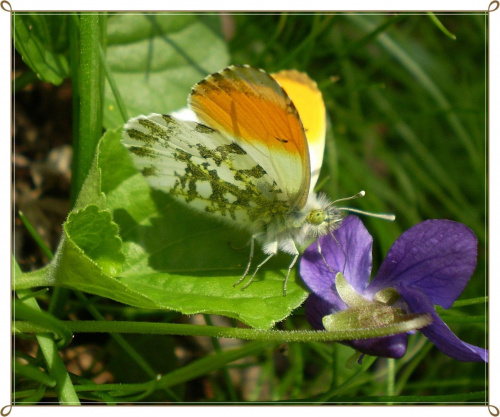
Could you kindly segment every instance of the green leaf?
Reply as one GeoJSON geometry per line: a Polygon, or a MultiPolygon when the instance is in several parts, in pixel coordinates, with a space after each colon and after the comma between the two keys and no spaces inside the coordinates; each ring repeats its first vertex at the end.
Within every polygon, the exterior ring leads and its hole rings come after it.
{"type": "Polygon", "coordinates": [[[67,221],[64,225],[64,229],[67,236],[79,247],[83,250],[88,257],[96,262],[105,274],[110,275],[117,275],[121,270],[121,266],[124,261],[124,257],[121,251],[122,242],[118,235],[118,226],[112,221],[110,212],[105,210],[99,210],[96,205],[91,205],[80,211],[70,213],[67,221]]]}
{"type": "Polygon", "coordinates": [[[101,190],[101,170],[97,166],[97,157],[95,156],[91,169],[83,184],[74,206],[73,210],[78,210],[86,207],[91,204],[95,205],[101,209],[106,209],[106,196],[101,190]]]}
{"type": "Polygon", "coordinates": [[[31,69],[39,79],[57,85],[61,84],[64,79],[69,76],[69,66],[66,54],[69,43],[67,36],[67,16],[60,14],[53,14],[49,15],[38,13],[32,13],[26,14],[14,13],[14,41],[16,50],[21,54],[23,60],[31,69]]]}
{"type": "MultiPolygon", "coordinates": [[[[282,255],[267,264],[245,291],[232,285],[241,277],[248,261],[249,251],[249,235],[213,220],[182,205],[164,193],[150,189],[143,177],[134,168],[127,151],[120,143],[121,129],[106,132],[99,145],[97,159],[77,201],[77,209],[71,213],[64,227],[64,237],[53,262],[46,268],[16,278],[16,288],[28,288],[30,284],[67,286],[139,307],[176,310],[185,314],[205,313],[226,315],[240,320],[255,328],[268,328],[286,317],[303,302],[308,294],[296,273],[292,273],[287,288],[287,296],[283,297],[283,284],[290,256],[282,255]],[[105,208],[91,204],[89,196],[94,196],[105,208]],[[118,229],[114,223],[118,225],[123,243],[121,246],[116,233],[118,229]],[[100,189],[88,190],[100,187],[107,194],[104,199],[100,189]]],[[[256,251],[255,266],[264,256],[256,251]]]]}
{"type": "Polygon", "coordinates": [[[97,166],[97,154],[92,168],[84,184],[73,209],[64,225],[62,239],[52,262],[45,267],[39,270],[23,274],[16,273],[14,283],[16,289],[32,288],[38,286],[63,286],[106,297],[128,304],[150,308],[156,308],[155,304],[143,295],[128,291],[127,287],[118,280],[111,274],[120,270],[124,260],[117,226],[112,220],[111,211],[106,209],[106,197],[101,191],[101,170],[97,166]],[[98,236],[99,242],[89,242],[90,235],[98,236]],[[86,229],[85,225],[87,220],[91,222],[86,229]],[[100,249],[104,249],[104,253],[99,254],[100,249]],[[106,248],[107,244],[111,244],[111,248],[106,248]]]}
{"type": "MultiPolygon", "coordinates": [[[[182,205],[164,193],[150,189],[143,177],[135,171],[127,152],[119,141],[120,137],[107,136],[101,143],[99,165],[103,171],[103,189],[107,194],[107,203],[120,227],[126,261],[120,279],[131,288],[155,300],[159,308],[167,308],[191,314],[200,312],[225,315],[236,318],[254,327],[267,328],[286,317],[303,302],[307,294],[298,277],[292,274],[287,290],[287,297],[283,296],[284,269],[290,262],[290,256],[284,255],[266,265],[265,272],[257,275],[253,283],[244,291],[232,285],[241,277],[248,261],[249,251],[249,235],[213,220],[182,205]],[[124,181],[116,184],[117,172],[123,172],[124,181]],[[116,159],[121,162],[120,167],[116,166],[116,159]]],[[[257,251],[253,265],[263,258],[257,251]]]]}
{"type": "MultiPolygon", "coordinates": [[[[113,77],[126,104],[129,115],[148,114],[152,112],[167,113],[186,106],[187,97],[191,87],[210,73],[220,70],[228,64],[229,56],[223,39],[218,16],[139,14],[110,15],[108,20],[107,61],[113,77]]],[[[123,122],[115,99],[108,84],[105,99],[104,125],[109,128],[119,127],[123,122]]]]}
{"type": "Polygon", "coordinates": [[[23,364],[17,361],[14,364],[14,371],[16,375],[22,377],[30,379],[44,385],[51,387],[55,387],[56,381],[45,372],[41,370],[37,367],[31,364],[23,364]]]}

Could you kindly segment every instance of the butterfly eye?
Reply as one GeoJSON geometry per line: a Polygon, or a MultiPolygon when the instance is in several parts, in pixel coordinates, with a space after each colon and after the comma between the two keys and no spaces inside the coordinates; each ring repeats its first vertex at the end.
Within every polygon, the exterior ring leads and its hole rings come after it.
{"type": "Polygon", "coordinates": [[[307,217],[307,222],[314,225],[319,225],[323,223],[326,219],[327,215],[324,210],[311,210],[307,217]]]}

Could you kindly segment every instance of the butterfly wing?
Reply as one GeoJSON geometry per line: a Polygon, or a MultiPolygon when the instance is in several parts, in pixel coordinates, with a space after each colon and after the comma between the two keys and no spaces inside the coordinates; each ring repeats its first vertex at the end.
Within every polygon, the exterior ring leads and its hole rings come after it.
{"type": "Polygon", "coordinates": [[[319,176],[324,154],[326,127],[326,111],[322,95],[315,82],[309,78],[306,74],[295,70],[285,70],[271,75],[283,88],[294,104],[297,110],[303,125],[308,143],[311,173],[311,183],[310,190],[312,192],[319,176]]]}
{"type": "Polygon", "coordinates": [[[262,166],[268,175],[275,180],[279,189],[283,191],[291,208],[302,208],[306,202],[310,185],[310,170],[309,155],[305,133],[300,118],[294,105],[281,86],[268,73],[248,66],[232,66],[211,75],[193,87],[188,103],[200,120],[230,138],[262,166]]]}
{"type": "Polygon", "coordinates": [[[129,150],[136,166],[142,173],[152,187],[170,194],[191,207],[212,214],[255,233],[260,231],[259,226],[277,214],[283,215],[289,211],[289,204],[285,194],[259,164],[244,150],[226,136],[204,125],[195,122],[178,120],[168,115],[151,114],[130,119],[125,126],[122,142],[129,150]]]}

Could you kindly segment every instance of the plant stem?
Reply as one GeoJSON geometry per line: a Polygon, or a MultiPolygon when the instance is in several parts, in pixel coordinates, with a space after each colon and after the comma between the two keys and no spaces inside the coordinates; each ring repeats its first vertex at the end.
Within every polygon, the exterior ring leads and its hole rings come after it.
{"type": "Polygon", "coordinates": [[[428,15],[433,23],[449,38],[453,40],[456,40],[456,36],[447,29],[437,17],[433,12],[427,12],[428,15]]]}
{"type": "MultiPolygon", "coordinates": [[[[356,329],[332,331],[287,331],[248,329],[225,327],[192,325],[165,323],[135,322],[105,321],[62,321],[60,322],[73,332],[80,333],[121,333],[144,334],[165,334],[215,337],[274,342],[299,342],[322,341],[341,341],[390,335],[397,333],[392,325],[382,326],[376,329],[356,329]]],[[[16,326],[16,332],[31,332],[38,333],[51,331],[49,329],[37,324],[27,322],[17,321],[16,326]]],[[[409,330],[404,328],[404,332],[409,330]]]]}
{"type": "Polygon", "coordinates": [[[387,358],[387,388],[386,392],[388,396],[393,396],[395,391],[395,380],[396,368],[395,363],[396,365],[395,359],[391,358],[387,358]]]}
{"type": "MultiPolygon", "coordinates": [[[[80,108],[79,81],[79,73],[78,69],[80,64],[80,44],[79,40],[80,22],[78,15],[74,12],[69,20],[68,29],[69,44],[70,46],[69,52],[70,66],[70,73],[72,89],[72,137],[74,145],[73,150],[72,175],[74,176],[76,172],[76,149],[78,148],[80,108]]],[[[71,206],[73,206],[78,195],[76,187],[73,185],[71,189],[71,206]]],[[[73,184],[76,183],[73,179],[73,184]]]]}
{"type": "MultiPolygon", "coordinates": [[[[229,396],[230,400],[234,402],[238,401],[236,391],[227,367],[223,367],[221,370],[229,396]]],[[[214,349],[217,354],[222,352],[221,346],[218,339],[212,336],[212,342],[214,349]]],[[[205,313],[204,318],[207,325],[212,326],[212,321],[209,315],[205,313]]]]}
{"type": "Polygon", "coordinates": [[[101,61],[105,72],[106,78],[112,91],[117,104],[124,124],[129,118],[126,107],[118,88],[111,70],[107,64],[105,54],[100,44],[99,52],[101,61]]]}
{"type": "Polygon", "coordinates": [[[36,230],[31,224],[22,211],[19,211],[18,213],[21,220],[31,236],[35,241],[39,247],[49,260],[52,260],[53,254],[47,244],[43,240],[36,230]]]}
{"type": "MultiPolygon", "coordinates": [[[[58,399],[61,404],[72,405],[80,405],[80,402],[70,378],[61,357],[59,356],[57,347],[51,334],[38,334],[36,336],[41,350],[46,362],[50,377],[56,381],[56,386],[58,393],[58,399]]],[[[22,301],[26,306],[36,310],[41,311],[36,300],[32,297],[22,301]]],[[[26,290],[17,292],[19,296],[25,296],[29,294],[31,290],[26,290]]],[[[14,267],[18,270],[17,273],[21,272],[17,262],[14,262],[14,267]]]]}
{"type": "Polygon", "coordinates": [[[102,41],[102,28],[105,15],[95,13],[80,15],[80,59],[78,92],[80,97],[79,132],[74,144],[72,195],[72,201],[74,202],[91,167],[98,141],[102,131],[102,121],[104,78],[104,72],[99,53],[102,41]]]}

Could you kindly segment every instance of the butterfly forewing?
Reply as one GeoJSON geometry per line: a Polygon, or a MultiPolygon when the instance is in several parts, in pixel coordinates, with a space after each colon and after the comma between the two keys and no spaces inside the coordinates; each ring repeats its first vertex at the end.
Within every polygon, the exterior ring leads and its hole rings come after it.
{"type": "Polygon", "coordinates": [[[275,80],[268,73],[246,66],[232,66],[210,76],[193,87],[189,100],[190,106],[200,120],[213,128],[230,137],[255,160],[259,163],[285,194],[291,207],[300,209],[305,205],[310,185],[310,173],[309,154],[304,130],[296,109],[289,97],[275,80]]]}
{"type": "Polygon", "coordinates": [[[279,188],[277,184],[253,158],[243,149],[226,136],[211,128],[195,122],[181,121],[166,115],[153,114],[132,119],[125,125],[123,142],[128,148],[135,164],[152,187],[165,191],[180,200],[201,211],[213,214],[223,219],[247,228],[253,232],[259,232],[258,227],[275,215],[285,215],[290,209],[285,193],[279,188]]]}
{"type": "Polygon", "coordinates": [[[307,74],[294,70],[284,70],[277,73],[270,74],[283,88],[294,104],[297,110],[303,125],[308,143],[311,172],[311,187],[310,191],[313,191],[321,169],[324,152],[326,127],[326,112],[322,94],[317,85],[307,74]]]}

